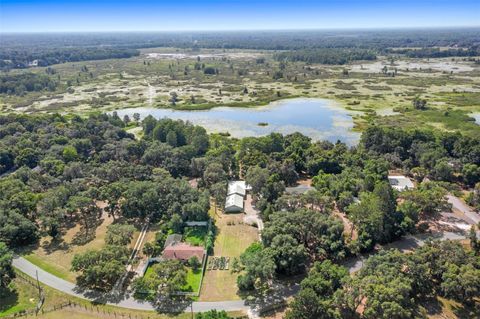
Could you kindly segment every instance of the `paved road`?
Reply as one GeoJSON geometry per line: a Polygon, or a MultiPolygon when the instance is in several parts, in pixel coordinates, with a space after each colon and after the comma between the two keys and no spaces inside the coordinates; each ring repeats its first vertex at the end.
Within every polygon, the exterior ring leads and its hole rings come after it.
{"type": "MultiPolygon", "coordinates": [[[[13,265],[22,272],[34,278],[38,272],[39,281],[64,293],[80,298],[125,308],[140,310],[148,310],[153,311],[160,309],[147,302],[136,301],[132,296],[123,297],[118,299],[111,296],[99,295],[91,291],[79,291],[74,284],[57,277],[41,269],[22,257],[16,256],[13,261],[13,265]]],[[[252,308],[257,309],[263,305],[273,304],[280,301],[285,298],[294,295],[299,289],[299,284],[286,287],[279,287],[275,290],[278,296],[267,296],[267,300],[259,300],[248,306],[244,300],[230,301],[204,302],[193,302],[192,306],[194,312],[202,312],[214,309],[229,311],[247,311],[252,313],[252,308]]],[[[443,232],[445,233],[407,236],[396,242],[390,244],[383,247],[384,249],[395,248],[404,251],[411,250],[424,245],[427,239],[454,240],[465,239],[464,235],[451,232],[443,232]]],[[[344,264],[352,273],[362,268],[365,260],[372,254],[358,257],[353,259],[347,260],[344,264]]],[[[187,312],[191,310],[189,303],[177,306],[187,312]]]]}
{"type": "Polygon", "coordinates": [[[459,198],[452,195],[447,195],[448,202],[452,204],[453,208],[459,211],[464,214],[469,218],[476,224],[480,223],[480,216],[479,214],[475,212],[460,199],[459,198]]]}
{"type": "MultiPolygon", "coordinates": [[[[130,296],[117,301],[112,298],[89,291],[79,291],[74,284],[57,277],[41,269],[22,257],[15,257],[13,261],[13,266],[26,274],[36,279],[36,273],[38,272],[39,281],[46,285],[54,288],[69,295],[88,300],[97,301],[111,305],[126,308],[140,310],[149,310],[153,311],[158,309],[157,307],[147,302],[138,301],[130,296]]],[[[229,311],[249,310],[250,309],[243,300],[237,301],[203,302],[193,302],[193,312],[202,312],[214,309],[229,311]]],[[[188,309],[184,309],[190,311],[190,306],[188,303],[188,309]]]]}

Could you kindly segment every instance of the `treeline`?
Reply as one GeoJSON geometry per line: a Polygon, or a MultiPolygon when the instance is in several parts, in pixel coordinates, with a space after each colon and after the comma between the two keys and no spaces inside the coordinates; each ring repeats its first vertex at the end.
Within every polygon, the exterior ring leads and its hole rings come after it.
{"type": "Polygon", "coordinates": [[[457,57],[475,57],[480,55],[480,49],[477,47],[471,47],[467,49],[457,48],[451,48],[447,49],[433,48],[409,49],[402,49],[388,50],[389,53],[403,54],[410,58],[434,58],[457,57]]]}
{"type": "Polygon", "coordinates": [[[0,74],[0,94],[2,93],[12,95],[17,95],[21,96],[27,92],[35,92],[47,90],[50,91],[54,91],[59,83],[53,79],[49,75],[45,74],[40,74],[34,73],[28,72],[30,73],[12,74],[0,74]]]}
{"type": "MultiPolygon", "coordinates": [[[[447,189],[459,184],[473,186],[480,181],[480,141],[457,133],[370,127],[363,134],[359,146],[350,149],[342,142],[313,141],[299,132],[284,136],[277,133],[262,137],[248,137],[239,140],[216,134],[208,135],[205,129],[187,122],[147,117],[140,123],[138,114],[122,119],[115,113],[87,117],[52,115],[16,115],[0,116],[0,185],[0,241],[12,248],[35,243],[43,236],[60,237],[73,222],[81,225],[81,239],[91,240],[102,212],[98,204],[99,200],[106,204],[104,211],[118,221],[150,220],[161,228],[152,251],[161,249],[166,234],[176,230],[186,221],[205,220],[212,198],[219,207],[225,202],[227,181],[242,176],[251,187],[254,204],[260,210],[264,225],[261,242],[250,247],[238,260],[232,261],[232,268],[240,273],[237,285],[242,289],[251,289],[269,285],[275,277],[304,273],[316,261],[342,261],[347,257],[371,250],[378,244],[389,243],[406,234],[422,230],[421,224],[445,209],[447,189]],[[388,169],[400,168],[419,182],[415,189],[398,193],[387,182],[388,169]],[[312,175],[314,188],[302,194],[287,193],[285,187],[295,185],[302,174],[312,175]],[[144,133],[143,139],[136,139],[123,128],[133,120],[142,125],[144,133]],[[347,230],[337,213],[345,214],[352,226],[347,230]],[[192,187],[188,180],[197,179],[197,187],[192,187]]],[[[74,266],[80,273],[79,285],[110,288],[120,273],[120,262],[128,255],[120,238],[128,238],[129,229],[114,229],[102,250],[78,256],[74,266]],[[99,261],[87,265],[92,258],[99,261]]]]}
{"type": "Polygon", "coordinates": [[[295,62],[300,61],[308,63],[316,63],[338,65],[346,64],[353,61],[362,60],[376,60],[376,55],[372,50],[352,49],[322,49],[298,50],[278,53],[273,56],[278,61],[290,61],[295,62]]]}
{"type": "Polygon", "coordinates": [[[139,51],[134,49],[122,48],[112,48],[97,47],[91,48],[75,47],[71,48],[53,47],[55,48],[48,47],[44,48],[38,47],[12,48],[4,47],[0,52],[0,69],[19,68],[27,68],[33,66],[47,66],[59,63],[109,59],[122,58],[128,58],[139,55],[139,51]]]}
{"type": "MultiPolygon", "coordinates": [[[[480,294],[480,257],[465,249],[460,243],[449,241],[443,242],[430,242],[407,255],[396,250],[383,251],[367,260],[361,270],[350,276],[347,269],[327,261],[315,263],[307,276],[301,283],[301,290],[295,297],[286,316],[287,319],[297,319],[386,318],[425,318],[429,300],[433,300],[439,295],[472,307],[480,294]]],[[[470,313],[472,317],[477,317],[474,313],[470,313]]]]}
{"type": "Polygon", "coordinates": [[[473,186],[480,181],[480,141],[473,137],[465,136],[459,133],[443,132],[436,132],[429,130],[401,130],[394,128],[372,126],[362,134],[361,143],[366,150],[374,154],[379,155],[396,167],[402,168],[407,171],[419,181],[427,177],[435,180],[454,183],[458,182],[473,186]]]}
{"type": "Polygon", "coordinates": [[[2,35],[2,51],[23,48],[33,48],[98,47],[127,48],[132,49],[152,47],[174,47],[195,49],[200,48],[226,48],[282,50],[288,50],[314,48],[357,48],[382,50],[390,47],[471,47],[480,44],[479,28],[463,28],[461,29],[398,30],[330,30],[289,31],[223,32],[201,32],[135,33],[63,34],[8,34],[2,35]]]}

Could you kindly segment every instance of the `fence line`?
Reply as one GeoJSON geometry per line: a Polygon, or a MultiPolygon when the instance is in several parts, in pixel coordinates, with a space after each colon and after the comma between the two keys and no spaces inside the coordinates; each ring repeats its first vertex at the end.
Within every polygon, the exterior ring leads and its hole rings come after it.
{"type": "MultiPolygon", "coordinates": [[[[153,319],[157,317],[158,313],[144,314],[139,314],[123,313],[120,311],[99,308],[98,306],[82,304],[77,303],[69,300],[70,301],[48,307],[44,307],[37,313],[33,310],[26,311],[22,311],[2,318],[9,319],[26,317],[30,316],[35,317],[41,314],[41,315],[65,309],[75,309],[79,311],[85,312],[96,316],[101,315],[105,318],[108,317],[112,318],[125,319],[153,319]]],[[[247,319],[249,316],[238,316],[240,317],[235,317],[235,319],[247,319]]]]}

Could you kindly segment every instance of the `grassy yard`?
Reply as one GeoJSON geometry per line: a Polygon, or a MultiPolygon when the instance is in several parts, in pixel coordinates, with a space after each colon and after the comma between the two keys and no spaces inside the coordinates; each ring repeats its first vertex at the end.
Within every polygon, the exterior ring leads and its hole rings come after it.
{"type": "Polygon", "coordinates": [[[188,243],[195,246],[204,246],[207,233],[207,227],[185,227],[184,231],[183,240],[188,243]]]}
{"type": "Polygon", "coordinates": [[[480,300],[477,300],[476,307],[468,308],[457,302],[452,300],[441,297],[437,297],[437,298],[423,303],[422,305],[425,309],[427,313],[428,318],[433,319],[453,319],[480,318],[480,300]]]}
{"type": "Polygon", "coordinates": [[[34,309],[38,301],[38,290],[28,283],[20,278],[17,278],[12,282],[10,291],[4,291],[0,290],[0,317],[11,315],[18,312],[27,310],[34,309]]]}
{"type": "MultiPolygon", "coordinates": [[[[77,243],[78,237],[81,230],[79,224],[69,229],[68,229],[60,241],[52,241],[50,237],[45,237],[41,239],[39,245],[24,255],[25,258],[42,269],[58,277],[71,282],[75,282],[76,274],[70,271],[71,262],[75,254],[86,252],[88,250],[97,250],[102,248],[105,244],[105,239],[107,228],[113,221],[113,219],[104,214],[99,222],[100,224],[96,229],[93,239],[85,243],[77,243]]],[[[132,246],[133,246],[140,232],[136,231],[132,240],[132,246]]]]}
{"type": "Polygon", "coordinates": [[[187,273],[187,283],[184,287],[183,290],[189,292],[194,292],[196,293],[199,289],[200,284],[202,275],[202,269],[200,268],[194,271],[191,267],[187,267],[188,272],[187,273]]]}
{"type": "MultiPolygon", "coordinates": [[[[190,267],[187,266],[187,283],[183,288],[182,290],[186,292],[197,292],[199,288],[201,280],[202,274],[202,269],[200,268],[195,271],[190,267]]],[[[145,273],[144,277],[148,278],[149,277],[153,274],[153,268],[152,266],[156,263],[151,263],[147,269],[145,273]]]]}
{"type": "MultiPolygon", "coordinates": [[[[227,215],[219,212],[215,215],[212,210],[211,214],[214,216],[217,229],[217,235],[215,241],[213,256],[219,256],[230,257],[232,262],[233,257],[237,257],[252,243],[258,240],[257,228],[248,225],[243,223],[244,214],[231,214],[227,215]]],[[[206,270],[204,278],[199,301],[205,301],[234,300],[240,299],[237,293],[237,285],[236,287],[237,274],[231,273],[230,270],[206,270]]]]}

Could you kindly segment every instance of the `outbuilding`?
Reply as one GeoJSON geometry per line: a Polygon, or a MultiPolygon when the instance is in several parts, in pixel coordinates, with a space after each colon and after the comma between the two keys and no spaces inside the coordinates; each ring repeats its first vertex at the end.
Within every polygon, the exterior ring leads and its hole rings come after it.
{"type": "Polygon", "coordinates": [[[244,197],[238,194],[234,193],[235,194],[231,194],[226,197],[226,202],[224,211],[228,213],[241,212],[245,211],[244,210],[244,197]]]}
{"type": "Polygon", "coordinates": [[[392,175],[393,176],[388,176],[388,180],[391,186],[395,189],[399,191],[401,191],[414,188],[414,184],[413,183],[409,178],[405,176],[399,175],[394,176],[392,175]]]}

